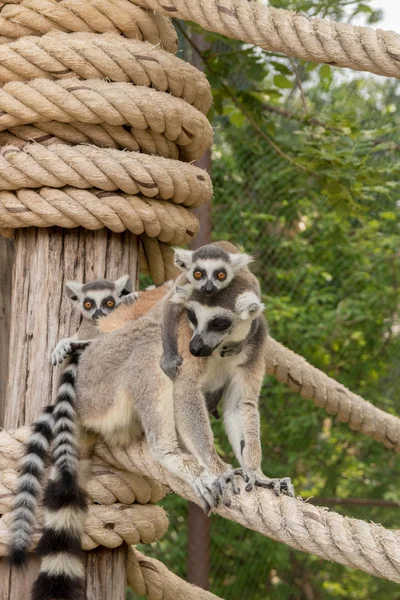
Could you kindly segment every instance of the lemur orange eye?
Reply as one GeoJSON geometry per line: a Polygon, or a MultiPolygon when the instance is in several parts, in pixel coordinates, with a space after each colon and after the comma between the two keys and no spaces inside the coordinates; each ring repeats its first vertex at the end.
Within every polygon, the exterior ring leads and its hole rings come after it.
{"type": "Polygon", "coordinates": [[[107,307],[111,308],[114,307],[115,303],[114,300],[108,300],[107,303],[107,307]]]}
{"type": "Polygon", "coordinates": [[[217,276],[218,280],[223,281],[226,279],[227,275],[225,271],[219,271],[217,274],[217,276]]]}
{"type": "Polygon", "coordinates": [[[84,303],[84,307],[87,311],[88,310],[92,308],[92,302],[90,301],[85,301],[84,303]]]}
{"type": "Polygon", "coordinates": [[[193,272],[193,276],[196,280],[200,280],[203,276],[203,272],[200,270],[196,270],[193,272]]]}

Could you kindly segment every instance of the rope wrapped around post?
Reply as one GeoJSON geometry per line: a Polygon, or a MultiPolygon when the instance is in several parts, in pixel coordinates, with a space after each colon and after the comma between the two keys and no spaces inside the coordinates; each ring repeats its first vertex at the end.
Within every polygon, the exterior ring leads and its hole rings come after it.
{"type": "Polygon", "coordinates": [[[183,580],[168,570],[165,565],[156,559],[145,556],[136,549],[130,548],[128,554],[128,584],[138,594],[146,596],[150,600],[218,600],[219,597],[213,594],[183,580]]]}
{"type": "MultiPolygon", "coordinates": [[[[212,128],[204,115],[211,105],[210,87],[204,75],[188,64],[144,40],[159,44],[163,35],[166,39],[164,49],[176,51],[176,35],[169,20],[127,3],[127,14],[137,15],[135,27],[115,30],[103,13],[105,4],[92,2],[81,9],[91,24],[90,28],[77,18],[78,8],[72,17],[71,31],[82,29],[79,33],[57,32],[60,14],[71,9],[70,4],[58,3],[56,16],[49,6],[40,5],[44,13],[31,20],[32,28],[38,17],[49,20],[46,35],[26,37],[0,47],[0,216],[0,233],[10,238],[13,229],[21,227],[83,227],[94,230],[106,227],[116,232],[127,230],[141,237],[141,270],[151,273],[157,285],[176,275],[169,246],[187,244],[198,231],[198,222],[191,209],[210,201],[213,192],[208,173],[182,161],[191,162],[202,155],[212,142],[212,128]],[[125,34],[129,39],[118,36],[119,31],[125,34]],[[92,31],[106,31],[103,36],[92,31]]],[[[119,0],[105,11],[120,10],[125,2],[119,0]]],[[[25,7],[13,5],[11,12],[26,15],[25,7]]],[[[21,31],[15,37],[35,32],[21,31]]],[[[64,30],[71,19],[63,20],[64,30]]]]}

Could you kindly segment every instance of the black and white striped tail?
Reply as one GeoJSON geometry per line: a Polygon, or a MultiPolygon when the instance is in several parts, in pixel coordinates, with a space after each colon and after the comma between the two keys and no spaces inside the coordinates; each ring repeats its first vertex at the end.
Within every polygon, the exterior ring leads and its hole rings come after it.
{"type": "Polygon", "coordinates": [[[17,491],[14,502],[13,517],[11,528],[11,538],[9,550],[10,563],[20,567],[26,560],[28,550],[31,545],[35,521],[35,513],[41,488],[41,483],[45,467],[45,462],[53,436],[53,421],[52,416],[53,406],[48,406],[33,425],[31,434],[27,441],[25,453],[20,465],[20,472],[17,491]]]}
{"type": "Polygon", "coordinates": [[[75,407],[75,383],[77,367],[81,350],[73,354],[68,365],[63,372],[53,412],[53,425],[54,437],[52,453],[52,465],[50,477],[45,491],[43,503],[44,509],[44,529],[36,552],[41,556],[41,571],[33,587],[32,600],[79,600],[83,598],[84,570],[82,559],[81,541],[86,507],[86,494],[80,487],[78,481],[79,462],[77,429],[75,407]]]}

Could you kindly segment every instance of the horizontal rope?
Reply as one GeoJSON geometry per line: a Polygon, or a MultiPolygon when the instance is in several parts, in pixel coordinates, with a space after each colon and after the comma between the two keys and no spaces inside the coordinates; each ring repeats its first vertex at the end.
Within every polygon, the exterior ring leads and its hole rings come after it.
{"type": "Polygon", "coordinates": [[[115,126],[130,125],[132,134],[137,130],[150,130],[163,135],[178,145],[181,159],[191,161],[201,156],[212,142],[213,136],[211,125],[202,113],[179,98],[175,98],[169,94],[144,87],[138,87],[125,83],[110,83],[98,80],[88,80],[83,82],[73,78],[54,81],[39,78],[30,82],[9,82],[0,89],[0,131],[24,124],[57,121],[61,123],[69,123],[80,122],[92,124],[106,123],[115,126]]]}
{"type": "MultiPolygon", "coordinates": [[[[149,198],[157,198],[188,206],[195,206],[208,202],[212,193],[211,182],[207,173],[195,166],[159,157],[152,157],[138,153],[98,148],[91,146],[78,146],[54,145],[47,147],[36,144],[25,145],[23,150],[13,147],[2,148],[0,152],[0,188],[7,190],[30,187],[34,188],[45,186],[57,188],[69,185],[82,189],[94,187],[106,191],[120,190],[129,194],[140,194],[149,198]]],[[[9,227],[12,223],[0,224],[9,227]]],[[[31,209],[34,213],[36,207],[32,205],[31,209]]]]}
{"type": "Polygon", "coordinates": [[[204,74],[188,63],[146,42],[123,38],[113,34],[100,35],[88,33],[70,34],[59,32],[53,32],[40,37],[27,37],[10,44],[0,46],[0,83],[4,84],[11,81],[25,81],[39,78],[56,79],[74,76],[84,79],[102,79],[107,78],[115,82],[131,82],[139,86],[151,87],[157,90],[169,93],[178,98],[182,98],[189,104],[194,106],[204,113],[209,110],[211,103],[210,87],[204,74]]]}
{"type": "Polygon", "coordinates": [[[198,222],[193,213],[183,207],[159,200],[124,194],[117,192],[103,192],[99,190],[81,190],[71,187],[66,187],[59,190],[44,187],[39,190],[22,189],[15,192],[0,192],[0,226],[5,228],[38,227],[58,226],[68,228],[82,226],[93,231],[105,227],[116,232],[128,230],[137,235],[145,234],[150,237],[156,237],[165,243],[182,245],[188,243],[198,231],[198,222]]]}
{"type": "Polygon", "coordinates": [[[210,31],[222,34],[228,37],[257,45],[264,49],[274,52],[281,52],[289,56],[361,71],[365,71],[387,76],[400,77],[400,36],[392,31],[375,30],[367,27],[359,27],[333,21],[323,20],[245,0],[134,0],[136,4],[167,16],[191,21],[210,31]]]}
{"type": "Polygon", "coordinates": [[[219,597],[211,593],[185,581],[167,569],[165,565],[156,559],[145,556],[136,549],[129,548],[128,553],[127,576],[128,580],[128,584],[137,594],[145,596],[150,600],[218,600],[219,597]]]}
{"type": "MultiPolygon", "coordinates": [[[[387,530],[381,526],[354,519],[347,518],[335,513],[283,495],[276,497],[272,491],[258,488],[250,493],[243,492],[243,483],[238,477],[238,483],[242,490],[240,494],[230,496],[231,507],[220,506],[215,512],[221,516],[239,523],[248,528],[257,531],[270,538],[284,543],[297,550],[314,554],[326,560],[332,561],[367,572],[375,576],[395,581],[400,583],[400,531],[387,530]]],[[[153,461],[145,443],[134,445],[123,451],[113,448],[112,452],[103,444],[98,445],[96,452],[99,457],[113,465],[157,479],[181,496],[198,504],[196,496],[188,485],[173,477],[153,461]]]]}
{"type": "Polygon", "coordinates": [[[134,129],[128,125],[118,126],[104,124],[96,125],[84,123],[59,123],[53,121],[39,124],[35,126],[27,125],[15,127],[0,133],[0,147],[9,146],[15,146],[21,149],[28,143],[38,143],[45,146],[56,144],[66,144],[70,145],[83,144],[92,144],[100,147],[143,152],[147,154],[156,155],[177,160],[180,154],[178,145],[174,142],[169,140],[162,134],[156,133],[150,129],[142,130],[134,129]]]}
{"type": "Polygon", "coordinates": [[[267,374],[273,375],[281,382],[286,384],[294,391],[298,392],[305,398],[311,399],[319,407],[323,407],[330,415],[337,415],[338,420],[348,424],[354,431],[360,431],[366,435],[382,443],[389,448],[393,448],[396,452],[400,452],[400,418],[381,410],[365,400],[360,396],[353,393],[344,386],[311,365],[302,357],[296,354],[269,336],[267,343],[265,354],[267,374]]]}
{"type": "Polygon", "coordinates": [[[174,54],[178,48],[177,35],[171,21],[152,11],[143,10],[127,0],[65,0],[58,2],[50,0],[25,0],[19,3],[3,3],[0,20],[0,42],[4,43],[20,37],[32,35],[41,35],[54,30],[66,32],[95,32],[100,33],[111,32],[124,35],[128,38],[132,38],[147,41],[154,45],[161,45],[165,50],[174,54]]]}

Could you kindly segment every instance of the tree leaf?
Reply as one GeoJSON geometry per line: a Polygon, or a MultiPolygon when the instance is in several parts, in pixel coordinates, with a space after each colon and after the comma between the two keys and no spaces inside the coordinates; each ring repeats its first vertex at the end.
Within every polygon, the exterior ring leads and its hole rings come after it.
{"type": "Polygon", "coordinates": [[[274,76],[274,83],[278,88],[287,89],[291,89],[292,87],[292,82],[285,76],[281,74],[274,76]]]}

